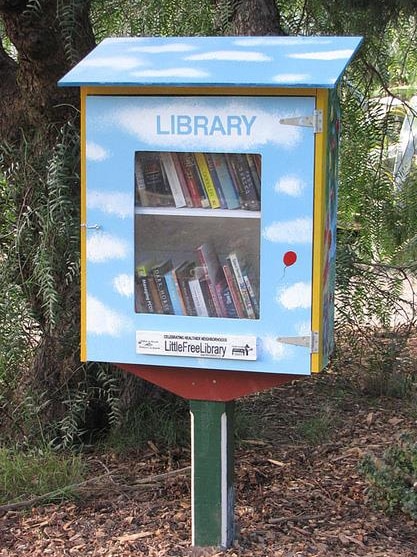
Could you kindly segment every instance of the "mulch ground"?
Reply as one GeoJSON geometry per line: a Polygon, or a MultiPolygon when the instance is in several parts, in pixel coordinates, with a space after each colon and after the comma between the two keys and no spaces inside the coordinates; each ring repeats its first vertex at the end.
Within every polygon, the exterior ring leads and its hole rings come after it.
{"type": "Polygon", "coordinates": [[[90,471],[90,481],[78,488],[79,498],[73,501],[4,512],[0,519],[0,556],[14,557],[31,556],[181,557],[185,556],[264,557],[363,557],[417,557],[417,523],[404,515],[388,516],[372,508],[367,499],[367,484],[358,471],[358,464],[365,453],[379,455],[404,433],[415,431],[417,414],[410,403],[400,399],[372,399],[361,394],[347,383],[330,374],[300,381],[261,395],[252,396],[239,403],[238,414],[246,424],[246,438],[240,440],[235,452],[236,521],[238,531],[235,545],[227,550],[191,547],[190,476],[190,454],[187,448],[163,451],[151,443],[143,450],[121,456],[111,453],[87,455],[86,461],[90,471]],[[247,423],[257,423],[248,434],[247,423]]]}

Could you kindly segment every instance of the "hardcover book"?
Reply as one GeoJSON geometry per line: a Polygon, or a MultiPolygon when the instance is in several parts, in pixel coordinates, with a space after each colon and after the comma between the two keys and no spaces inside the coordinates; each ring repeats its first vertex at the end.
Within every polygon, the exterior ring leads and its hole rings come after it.
{"type": "Polygon", "coordinates": [[[135,152],[135,169],[139,201],[146,206],[175,206],[174,198],[170,189],[167,178],[160,159],[160,154],[156,152],[135,152]]]}
{"type": "Polygon", "coordinates": [[[252,319],[256,319],[256,316],[250,296],[245,282],[241,267],[237,256],[234,252],[228,255],[227,260],[230,266],[233,271],[239,290],[246,313],[248,318],[252,319]]]}
{"type": "Polygon", "coordinates": [[[202,183],[204,188],[211,207],[213,209],[221,207],[220,201],[209,169],[205,155],[202,153],[195,153],[194,155],[196,160],[202,183]]]}
{"type": "Polygon", "coordinates": [[[227,164],[226,155],[222,153],[213,153],[209,155],[215,171],[216,172],[226,206],[227,209],[238,209],[240,206],[240,202],[238,192],[234,184],[227,164]]]}
{"type": "Polygon", "coordinates": [[[229,168],[235,184],[240,196],[240,202],[241,208],[251,210],[260,210],[260,201],[250,169],[246,158],[244,154],[229,154],[227,158],[229,164],[229,168]]]}
{"type": "Polygon", "coordinates": [[[174,153],[164,152],[160,154],[161,160],[168,182],[174,201],[176,207],[183,207],[187,205],[183,190],[181,184],[180,180],[173,157],[174,153]]]}
{"type": "Polygon", "coordinates": [[[192,198],[194,207],[199,208],[199,207],[206,208],[210,207],[210,203],[202,183],[196,162],[192,153],[178,153],[179,157],[187,184],[189,190],[192,198]]]}

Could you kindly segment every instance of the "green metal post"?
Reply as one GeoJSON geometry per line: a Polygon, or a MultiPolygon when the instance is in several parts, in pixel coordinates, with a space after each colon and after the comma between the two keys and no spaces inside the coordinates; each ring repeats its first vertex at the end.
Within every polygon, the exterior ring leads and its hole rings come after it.
{"type": "Polygon", "coordinates": [[[234,402],[190,401],[192,448],[192,545],[203,547],[211,546],[230,547],[234,539],[234,493],[233,474],[234,464],[233,460],[234,414],[234,402]]]}

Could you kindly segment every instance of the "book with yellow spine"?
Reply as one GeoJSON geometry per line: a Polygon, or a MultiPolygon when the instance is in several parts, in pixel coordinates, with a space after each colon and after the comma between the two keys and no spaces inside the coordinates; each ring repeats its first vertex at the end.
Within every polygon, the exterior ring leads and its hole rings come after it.
{"type": "Polygon", "coordinates": [[[220,200],[218,195],[213,181],[211,175],[204,153],[195,153],[195,158],[203,185],[210,203],[210,208],[220,208],[221,206],[220,200]]]}

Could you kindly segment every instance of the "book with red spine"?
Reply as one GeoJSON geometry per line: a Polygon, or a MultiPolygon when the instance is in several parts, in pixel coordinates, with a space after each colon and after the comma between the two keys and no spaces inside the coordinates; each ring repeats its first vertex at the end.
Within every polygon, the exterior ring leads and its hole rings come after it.
{"type": "Polygon", "coordinates": [[[237,283],[236,279],[233,272],[230,267],[229,262],[222,266],[226,279],[236,310],[238,318],[246,318],[247,316],[240,293],[237,283]]]}
{"type": "Polygon", "coordinates": [[[187,207],[193,207],[194,205],[192,197],[184,173],[180,158],[180,154],[176,152],[171,153],[175,168],[176,172],[181,186],[187,207]]]}
{"type": "Polygon", "coordinates": [[[197,208],[206,208],[210,207],[210,204],[203,186],[201,180],[197,165],[193,155],[193,153],[178,153],[179,158],[191,197],[193,202],[193,206],[197,208]]]}

